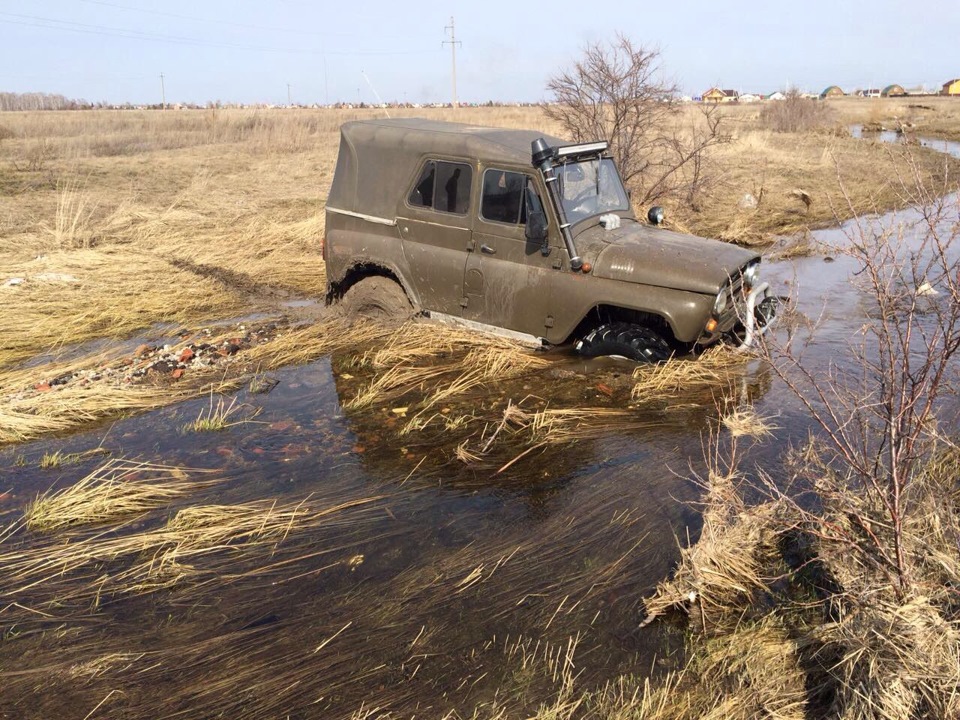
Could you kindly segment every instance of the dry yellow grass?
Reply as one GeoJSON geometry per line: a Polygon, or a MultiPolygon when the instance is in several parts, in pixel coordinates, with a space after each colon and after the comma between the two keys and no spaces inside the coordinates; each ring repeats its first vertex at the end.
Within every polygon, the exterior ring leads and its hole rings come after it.
{"type": "Polygon", "coordinates": [[[107,523],[117,519],[140,514],[165,505],[189,492],[204,487],[207,483],[191,479],[191,475],[206,472],[151,463],[121,459],[111,459],[75,483],[60,490],[43,493],[25,509],[24,516],[27,527],[33,530],[52,532],[67,528],[107,523]]]}
{"type": "Polygon", "coordinates": [[[743,437],[750,437],[758,439],[770,437],[774,428],[768,420],[758,415],[754,408],[747,406],[722,414],[721,421],[722,426],[729,431],[734,438],[743,437]]]}
{"type": "Polygon", "coordinates": [[[634,372],[635,384],[631,396],[639,403],[659,402],[726,388],[745,376],[751,362],[756,359],[750,353],[725,345],[720,345],[707,349],[699,358],[657,364],[640,365],[634,372]]]}
{"type": "Polygon", "coordinates": [[[25,261],[5,264],[4,271],[8,276],[0,279],[0,297],[4,310],[0,317],[0,334],[4,339],[0,353],[0,368],[42,352],[50,353],[84,340],[105,337],[121,338],[155,323],[183,323],[200,319],[228,316],[247,306],[243,297],[221,283],[178,268],[167,261],[150,253],[124,246],[108,246],[103,248],[56,252],[25,261]],[[10,278],[23,278],[23,284],[5,287],[1,283],[10,278]]]}
{"type": "Polygon", "coordinates": [[[955,140],[960,140],[960,101],[955,97],[906,97],[902,98],[846,98],[830,99],[829,104],[836,114],[839,121],[846,124],[880,124],[895,130],[902,124],[906,124],[916,134],[955,140]]]}
{"type": "MultiPolygon", "coordinates": [[[[272,552],[290,535],[322,526],[352,525],[370,516],[370,508],[382,498],[370,496],[337,503],[326,503],[308,498],[298,502],[255,501],[234,505],[193,505],[182,508],[162,526],[130,533],[100,532],[78,536],[52,537],[45,543],[19,543],[7,536],[0,558],[5,570],[0,592],[10,603],[2,611],[6,620],[12,622],[95,611],[102,596],[149,593],[175,585],[203,571],[213,577],[224,577],[229,567],[244,563],[257,549],[269,549],[264,563],[270,565],[272,552]],[[103,566],[114,562],[114,572],[103,574],[103,566]],[[29,596],[30,607],[19,604],[29,596]]],[[[97,521],[114,522],[130,514],[162,506],[183,495],[179,488],[170,490],[172,469],[164,468],[166,490],[151,491],[146,482],[133,487],[88,477],[79,490],[46,497],[47,507],[40,516],[27,514],[27,521],[42,519],[46,530],[53,531],[97,521]],[[129,513],[112,512],[111,506],[118,501],[129,513]]],[[[19,527],[14,527],[10,535],[18,536],[19,527]]]]}
{"type": "Polygon", "coordinates": [[[538,411],[525,409],[509,400],[500,419],[495,422],[487,421],[481,432],[462,441],[456,449],[455,457],[466,465],[475,465],[483,463],[495,452],[505,447],[521,451],[500,467],[498,472],[502,472],[533,451],[550,446],[572,445],[576,442],[599,438],[618,432],[623,432],[656,426],[656,421],[638,420],[632,411],[622,409],[581,407],[573,408],[546,408],[538,411]]]}
{"type": "Polygon", "coordinates": [[[378,373],[343,408],[352,410],[387,403],[415,389],[422,389],[424,397],[417,405],[418,411],[407,426],[404,432],[421,427],[420,419],[430,409],[493,381],[502,381],[548,365],[548,361],[517,342],[494,335],[472,331],[444,324],[414,321],[407,323],[396,330],[382,347],[366,351],[357,358],[357,365],[373,367],[378,373]]]}
{"type": "Polygon", "coordinates": [[[766,590],[766,573],[777,555],[776,534],[770,521],[775,509],[771,504],[748,508],[735,485],[739,479],[736,475],[712,471],[706,484],[707,495],[704,501],[703,524],[699,540],[694,545],[681,549],[681,559],[672,577],[660,583],[654,596],[645,600],[646,612],[645,625],[669,610],[678,610],[689,615],[691,625],[704,633],[730,632],[740,623],[745,608],[751,607],[755,595],[766,590]]]}
{"type": "MultiPolygon", "coordinates": [[[[930,460],[906,494],[915,505],[905,513],[903,551],[910,565],[913,589],[899,596],[887,566],[865,561],[859,548],[890,532],[859,487],[820,491],[818,516],[803,515],[794,499],[768,483],[768,501],[754,506],[745,500],[736,466],[736,440],[721,453],[714,446],[700,538],[681,550],[681,560],[671,579],[661,582],[654,596],[646,600],[647,622],[670,609],[684,612],[697,633],[692,644],[692,657],[682,672],[674,709],[690,701],[700,710],[691,717],[740,717],[740,689],[749,689],[749,704],[762,701],[751,717],[795,717],[808,701],[817,717],[870,718],[955,717],[960,710],[957,682],[960,677],[960,635],[953,589],[960,576],[956,550],[958,523],[955,500],[957,452],[950,444],[930,460]],[[719,670],[730,673],[718,687],[708,679],[719,670]],[[707,711],[706,698],[716,698],[717,705],[707,711]],[[782,679],[770,666],[787,671],[782,679]],[[857,513],[871,521],[856,522],[857,513]]],[[[833,470],[817,462],[812,451],[799,456],[793,470],[810,473],[817,488],[833,470]]]]}
{"type": "MultiPolygon", "coordinates": [[[[51,378],[77,371],[116,365],[119,355],[96,354],[64,362],[52,362],[37,366],[0,372],[0,444],[29,440],[46,434],[61,432],[127,412],[142,412],[207,394],[225,392],[237,387],[238,383],[267,369],[310,361],[344,347],[362,347],[371,340],[385,336],[386,331],[370,323],[349,323],[339,318],[333,318],[304,327],[282,331],[272,340],[254,346],[219,365],[192,369],[186,379],[176,384],[125,383],[119,375],[87,383],[75,381],[40,392],[32,388],[38,378],[51,378]]],[[[207,419],[217,414],[212,410],[206,414],[207,419]]]]}
{"type": "MultiPolygon", "coordinates": [[[[113,111],[5,114],[0,122],[13,133],[0,147],[0,295],[5,311],[0,319],[0,368],[89,339],[124,337],[160,322],[187,324],[273,306],[278,292],[318,298],[325,290],[325,271],[320,257],[324,204],[336,157],[340,124],[349,119],[380,116],[377,110],[212,110],[175,112],[113,111]],[[21,285],[4,286],[11,278],[24,278],[21,285]]],[[[668,204],[668,214],[678,228],[748,242],[766,239],[770,233],[827,223],[835,209],[842,217],[851,212],[838,201],[836,157],[856,208],[898,205],[887,178],[907,162],[896,152],[867,143],[822,134],[775,135],[758,128],[755,108],[724,108],[732,142],[713,151],[707,164],[722,181],[712,186],[699,211],[668,204]],[[739,211],[736,203],[745,191],[758,194],[762,186],[765,196],[756,211],[739,211]],[[788,194],[799,186],[814,198],[809,211],[788,194]]],[[[531,127],[557,134],[537,108],[415,109],[398,113],[508,127],[531,127]]],[[[301,349],[292,342],[256,350],[251,356],[270,367],[302,361],[346,346],[333,325],[300,331],[301,349]]],[[[80,405],[61,394],[69,421],[14,404],[4,406],[3,427],[18,425],[26,431],[2,431],[4,440],[22,439],[49,429],[65,429],[79,424],[80,405]]],[[[397,340],[364,360],[379,368],[444,355],[460,342],[450,335],[446,347],[422,347],[423,335],[397,340]]],[[[921,172],[935,177],[944,160],[909,147],[921,160],[921,172]]],[[[138,398],[138,408],[161,399],[138,398]]],[[[370,327],[367,338],[378,337],[378,330],[370,327]]]]}
{"type": "Polygon", "coordinates": [[[915,165],[926,185],[942,189],[942,195],[955,188],[958,163],[933,151],[911,146],[898,146],[851,138],[843,128],[831,133],[777,133],[757,127],[755,119],[740,120],[732,142],[716,149],[711,159],[724,187],[705,197],[698,213],[680,205],[668,217],[674,216],[675,226],[698,234],[744,244],[767,243],[779,235],[786,235],[835,224],[850,217],[853,212],[846,199],[858,213],[867,214],[902,207],[910,203],[898,178],[912,179],[915,165]],[[756,207],[739,207],[740,202],[748,193],[756,200],[756,207]],[[802,202],[798,190],[810,198],[809,204],[802,202]]]}
{"type": "Polygon", "coordinates": [[[177,388],[150,386],[135,386],[119,387],[103,384],[85,386],[75,385],[53,390],[47,393],[26,395],[18,398],[7,398],[0,406],[0,444],[28,440],[45,434],[61,432],[126,412],[139,412],[171,404],[204,393],[204,388],[177,388]]]}

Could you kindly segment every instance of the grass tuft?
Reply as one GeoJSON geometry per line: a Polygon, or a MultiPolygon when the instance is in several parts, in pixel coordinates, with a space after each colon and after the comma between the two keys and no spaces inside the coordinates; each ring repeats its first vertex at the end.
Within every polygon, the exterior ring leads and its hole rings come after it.
{"type": "MultiPolygon", "coordinates": [[[[26,509],[24,515],[27,527],[37,532],[53,532],[68,528],[104,524],[122,518],[138,515],[167,504],[183,495],[207,484],[192,480],[185,468],[121,459],[111,459],[71,486],[57,491],[49,491],[39,496],[26,509]]],[[[190,474],[204,471],[190,470],[190,474]]]]}
{"type": "Polygon", "coordinates": [[[770,424],[768,420],[758,415],[752,407],[736,409],[721,416],[721,423],[735,438],[742,437],[751,437],[757,439],[772,437],[772,431],[776,428],[770,424]]]}
{"type": "Polygon", "coordinates": [[[750,354],[725,345],[721,345],[707,349],[697,358],[688,360],[682,359],[654,365],[641,365],[634,372],[635,385],[632,391],[632,398],[640,403],[664,402],[675,398],[727,387],[744,376],[753,358],[750,354]]]}
{"type": "Polygon", "coordinates": [[[193,422],[186,424],[182,428],[184,432],[217,432],[232,427],[253,422],[255,417],[262,411],[259,407],[248,414],[242,417],[240,413],[245,410],[250,411],[250,407],[244,404],[238,405],[236,397],[232,398],[229,404],[225,404],[225,399],[221,397],[214,406],[212,394],[207,408],[203,408],[193,422]]]}

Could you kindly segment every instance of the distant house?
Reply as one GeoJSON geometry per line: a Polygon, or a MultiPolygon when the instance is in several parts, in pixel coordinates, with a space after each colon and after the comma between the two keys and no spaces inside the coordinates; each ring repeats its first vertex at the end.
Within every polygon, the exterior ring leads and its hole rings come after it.
{"type": "Polygon", "coordinates": [[[762,96],[758,94],[750,93],[745,93],[738,96],[738,101],[741,103],[753,103],[758,102],[762,100],[762,96]]]}
{"type": "Polygon", "coordinates": [[[960,95],[960,78],[947,81],[943,86],[941,90],[941,94],[946,95],[960,95]]]}
{"type": "Polygon", "coordinates": [[[708,103],[724,103],[737,101],[739,96],[736,90],[728,89],[722,89],[714,87],[705,92],[702,97],[703,102],[708,103]]]}
{"type": "Polygon", "coordinates": [[[786,95],[780,91],[776,91],[764,97],[766,100],[781,101],[786,99],[786,95]]]}
{"type": "Polygon", "coordinates": [[[886,97],[896,97],[905,96],[906,92],[903,87],[897,84],[891,84],[884,88],[881,92],[881,96],[886,97]]]}
{"type": "Polygon", "coordinates": [[[841,97],[845,95],[844,91],[838,86],[834,85],[826,88],[820,93],[819,98],[822,99],[826,99],[834,97],[841,97]]]}

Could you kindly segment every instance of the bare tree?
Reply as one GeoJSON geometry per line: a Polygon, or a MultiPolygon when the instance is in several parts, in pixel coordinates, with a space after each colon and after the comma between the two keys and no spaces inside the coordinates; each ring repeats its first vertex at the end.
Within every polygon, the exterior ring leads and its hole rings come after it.
{"type": "Polygon", "coordinates": [[[677,98],[678,87],[662,79],[659,51],[635,45],[629,38],[618,34],[611,44],[592,43],[586,47],[581,58],[573,66],[550,79],[547,88],[553,95],[553,103],[546,106],[545,113],[577,141],[607,139],[626,185],[635,192],[635,199],[645,204],[673,194],[693,205],[706,183],[703,160],[705,149],[724,140],[720,131],[721,115],[715,107],[701,107],[702,117],[689,128],[682,127],[681,106],[677,98]]]}
{"type": "Polygon", "coordinates": [[[863,293],[867,309],[859,341],[849,347],[853,363],[845,369],[834,366],[827,372],[813,370],[803,359],[803,343],[768,347],[776,370],[821,427],[823,440],[813,462],[809,456],[805,471],[823,511],[814,512],[796,503],[810,530],[824,543],[849,556],[852,562],[887,580],[901,602],[915,592],[918,569],[926,562],[924,541],[909,530],[939,490],[923,486],[924,472],[933,449],[947,440],[939,435],[937,422],[943,398],[956,374],[955,360],[960,348],[960,223],[956,201],[930,197],[917,168],[914,178],[900,180],[907,201],[919,208],[919,217],[911,223],[881,225],[873,219],[858,217],[847,229],[846,243],[834,250],[854,260],[853,280],[863,293]]]}

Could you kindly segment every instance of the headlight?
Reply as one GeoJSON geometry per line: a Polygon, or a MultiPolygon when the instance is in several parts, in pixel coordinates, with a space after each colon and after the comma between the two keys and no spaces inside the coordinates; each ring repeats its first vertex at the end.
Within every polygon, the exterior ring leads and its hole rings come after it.
{"type": "Polygon", "coordinates": [[[746,268],[743,273],[744,284],[748,287],[751,287],[755,285],[759,274],[759,261],[753,263],[746,268]]]}
{"type": "Polygon", "coordinates": [[[719,317],[727,307],[729,297],[728,296],[728,291],[726,286],[724,286],[717,295],[713,307],[713,311],[714,315],[719,317]]]}

